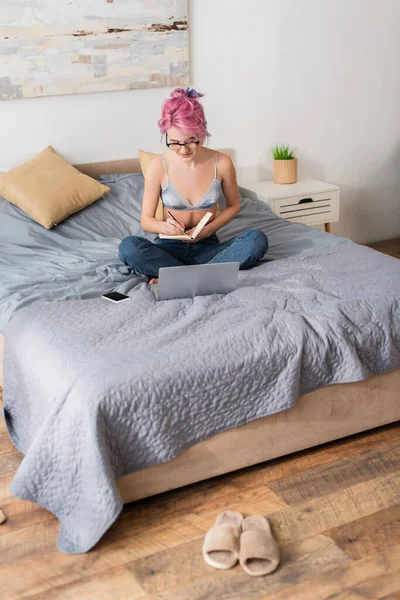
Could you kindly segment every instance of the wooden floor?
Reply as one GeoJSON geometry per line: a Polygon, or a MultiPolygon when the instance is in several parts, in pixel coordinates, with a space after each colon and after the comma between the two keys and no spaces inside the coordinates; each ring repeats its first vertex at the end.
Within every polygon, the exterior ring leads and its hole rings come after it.
{"type": "Polygon", "coordinates": [[[395,239],[377,242],[369,244],[367,245],[370,247],[381,252],[385,253],[400,259],[400,238],[395,239]]]}
{"type": "Polygon", "coordinates": [[[6,600],[25,598],[35,599],[108,600],[253,600],[270,599],[317,600],[362,598],[400,600],[400,422],[181,489],[126,506],[118,519],[94,549],[85,555],[69,556],[59,553],[55,547],[60,523],[51,514],[36,505],[13,498],[7,490],[23,456],[14,448],[0,418],[0,507],[8,519],[0,525],[0,598],[6,600]],[[249,578],[238,566],[228,571],[218,571],[203,563],[201,551],[204,534],[222,509],[238,510],[245,514],[264,514],[269,518],[281,550],[281,565],[275,573],[262,578],[249,578]]]}

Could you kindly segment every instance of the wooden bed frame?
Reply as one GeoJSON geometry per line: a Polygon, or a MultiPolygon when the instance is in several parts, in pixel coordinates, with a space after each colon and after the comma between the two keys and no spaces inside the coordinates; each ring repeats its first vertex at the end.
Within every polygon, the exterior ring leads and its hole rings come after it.
{"type": "MultiPolygon", "coordinates": [[[[293,408],[253,421],[247,424],[221,433],[193,446],[173,460],[163,464],[141,470],[121,478],[117,484],[125,503],[150,496],[301,450],[397,421],[400,417],[400,369],[386,374],[374,376],[360,382],[340,384],[324,387],[301,397],[293,408]]],[[[141,172],[138,158],[125,160],[76,165],[79,170],[93,177],[108,173],[126,173],[141,172]]],[[[4,338],[0,335],[0,386],[2,383],[2,364],[4,338]]]]}

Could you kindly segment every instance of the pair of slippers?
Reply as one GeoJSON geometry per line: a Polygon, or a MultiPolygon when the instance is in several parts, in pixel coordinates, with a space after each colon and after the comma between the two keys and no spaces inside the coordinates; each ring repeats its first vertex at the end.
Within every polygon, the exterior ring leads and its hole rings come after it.
{"type": "Polygon", "coordinates": [[[241,513],[233,511],[223,511],[217,518],[214,525],[206,534],[202,550],[205,561],[212,567],[222,569],[231,569],[238,561],[246,573],[252,576],[262,576],[272,572],[276,569],[280,561],[279,547],[272,535],[270,524],[264,516],[252,516],[244,518],[241,513]]]}

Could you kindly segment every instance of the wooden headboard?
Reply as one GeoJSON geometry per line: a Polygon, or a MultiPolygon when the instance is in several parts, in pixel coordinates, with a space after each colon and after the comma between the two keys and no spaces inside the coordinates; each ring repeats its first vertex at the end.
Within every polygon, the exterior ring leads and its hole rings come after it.
{"type": "Polygon", "coordinates": [[[74,165],[81,172],[94,178],[96,178],[100,175],[105,174],[128,173],[140,173],[141,171],[140,163],[138,158],[134,158],[130,159],[124,159],[112,161],[74,165]]]}

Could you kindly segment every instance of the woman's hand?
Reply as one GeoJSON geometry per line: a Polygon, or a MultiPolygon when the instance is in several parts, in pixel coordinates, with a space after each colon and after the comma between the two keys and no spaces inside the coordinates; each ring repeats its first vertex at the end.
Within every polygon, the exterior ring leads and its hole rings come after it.
{"type": "Polygon", "coordinates": [[[183,223],[178,222],[173,219],[169,217],[168,217],[166,221],[165,220],[164,225],[162,233],[166,235],[181,235],[186,232],[185,231],[185,227],[183,223]]]}
{"type": "MultiPolygon", "coordinates": [[[[195,239],[191,240],[184,240],[188,243],[195,243],[207,237],[212,234],[208,230],[207,225],[199,232],[195,239]]],[[[190,235],[195,228],[196,227],[194,227],[184,233],[190,235]]]]}

